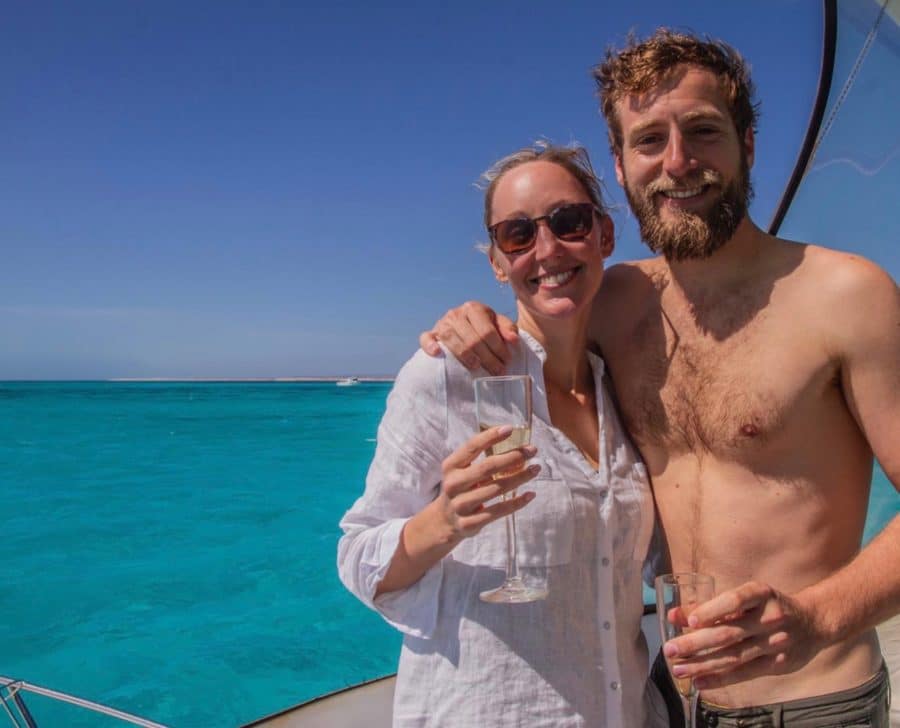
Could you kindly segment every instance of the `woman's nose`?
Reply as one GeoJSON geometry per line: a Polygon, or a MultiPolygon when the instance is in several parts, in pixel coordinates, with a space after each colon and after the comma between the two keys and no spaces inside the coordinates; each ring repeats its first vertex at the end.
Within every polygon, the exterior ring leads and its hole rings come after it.
{"type": "Polygon", "coordinates": [[[561,242],[555,235],[550,228],[546,219],[541,219],[537,224],[535,248],[535,254],[538,259],[549,257],[558,254],[560,250],[561,242]]]}

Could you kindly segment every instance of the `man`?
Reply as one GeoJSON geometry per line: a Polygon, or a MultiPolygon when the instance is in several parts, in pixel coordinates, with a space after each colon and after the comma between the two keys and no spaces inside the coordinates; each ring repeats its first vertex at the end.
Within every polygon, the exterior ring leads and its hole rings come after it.
{"type": "MultiPolygon", "coordinates": [[[[611,268],[593,306],[591,336],[607,363],[625,422],[649,469],[673,571],[700,571],[715,576],[718,596],[692,612],[690,632],[663,647],[679,676],[693,677],[703,696],[699,715],[703,725],[887,725],[888,687],[874,626],[900,611],[900,516],[860,551],[874,452],[894,486],[900,488],[900,291],[885,272],[857,256],[779,239],[762,232],[747,215],[755,139],[751,81],[741,57],[726,45],[660,29],[650,38],[612,54],[595,70],[616,169],[647,245],[660,256],[611,268]]],[[[451,312],[421,342],[437,355],[437,338],[469,365],[500,371],[516,332],[512,323],[473,302],[451,312]]],[[[663,663],[658,659],[652,678],[677,707],[663,663]]]]}

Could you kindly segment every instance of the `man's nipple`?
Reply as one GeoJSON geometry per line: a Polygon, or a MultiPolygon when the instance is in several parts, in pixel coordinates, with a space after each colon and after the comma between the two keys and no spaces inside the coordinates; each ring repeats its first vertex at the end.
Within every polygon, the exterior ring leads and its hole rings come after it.
{"type": "Polygon", "coordinates": [[[751,423],[746,423],[741,426],[740,430],[742,435],[746,437],[753,438],[757,437],[759,434],[759,429],[755,424],[751,423]]]}

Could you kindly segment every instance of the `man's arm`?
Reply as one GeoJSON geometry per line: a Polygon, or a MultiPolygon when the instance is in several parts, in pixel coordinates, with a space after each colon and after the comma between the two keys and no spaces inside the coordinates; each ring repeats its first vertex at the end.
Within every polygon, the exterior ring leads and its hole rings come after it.
{"type": "Polygon", "coordinates": [[[493,375],[502,375],[511,355],[507,344],[518,341],[518,331],[515,323],[481,303],[470,301],[447,312],[435,325],[433,329],[420,335],[420,347],[431,356],[441,356],[439,341],[470,370],[475,370],[482,366],[493,375]]]}
{"type": "MultiPolygon", "coordinates": [[[[694,611],[690,621],[698,630],[666,644],[666,655],[692,659],[678,668],[683,676],[704,676],[696,681],[699,689],[724,686],[763,675],[791,672],[809,661],[822,648],[873,627],[900,612],[900,516],[896,517],[847,565],[821,581],[789,596],[761,583],[750,582],[722,594],[694,611]],[[702,650],[710,651],[701,657],[695,656],[702,650]]],[[[825,313],[834,337],[833,345],[841,364],[841,382],[848,409],[853,415],[892,484],[900,491],[900,291],[888,275],[869,262],[849,256],[840,256],[841,269],[826,294],[836,305],[825,313]]]]}

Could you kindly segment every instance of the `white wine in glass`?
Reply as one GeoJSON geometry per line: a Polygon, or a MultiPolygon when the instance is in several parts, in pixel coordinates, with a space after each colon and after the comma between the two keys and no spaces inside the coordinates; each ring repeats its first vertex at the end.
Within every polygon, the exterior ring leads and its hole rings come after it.
{"type": "MultiPolygon", "coordinates": [[[[694,608],[707,601],[715,595],[714,580],[712,576],[696,573],[686,572],[658,576],[655,580],[655,587],[658,619],[663,643],[689,631],[687,620],[694,608]]],[[[692,678],[677,678],[671,671],[674,664],[666,658],[667,664],[675,686],[681,697],[684,708],[685,728],[693,728],[698,696],[692,678]]]]}
{"type": "MultiPolygon", "coordinates": [[[[487,455],[498,455],[529,444],[531,435],[532,401],[531,377],[527,375],[508,376],[479,378],[475,380],[476,413],[480,432],[498,426],[507,425],[514,428],[510,436],[488,449],[487,455]]],[[[483,601],[495,603],[520,603],[546,599],[547,589],[527,585],[519,574],[517,556],[516,521],[514,513],[505,518],[507,549],[505,581],[498,587],[481,593],[480,597],[483,601]]],[[[504,477],[514,473],[501,473],[494,478],[504,477]]],[[[510,498],[515,496],[515,490],[503,497],[510,498]]]]}

